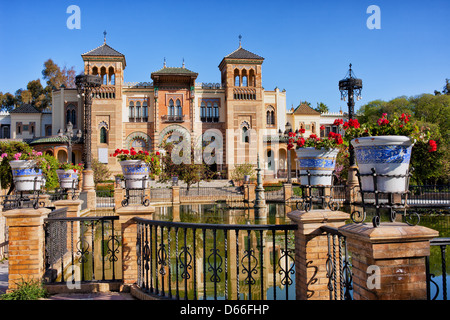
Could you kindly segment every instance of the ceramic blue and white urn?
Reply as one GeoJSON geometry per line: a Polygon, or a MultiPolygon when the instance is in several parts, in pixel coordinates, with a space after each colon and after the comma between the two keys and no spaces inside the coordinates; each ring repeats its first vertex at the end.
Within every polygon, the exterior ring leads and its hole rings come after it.
{"type": "Polygon", "coordinates": [[[337,155],[339,151],[338,149],[333,149],[329,150],[325,149],[316,149],[313,147],[309,147],[305,148],[300,148],[296,149],[297,156],[300,173],[300,181],[301,185],[309,185],[307,184],[314,186],[331,186],[333,177],[332,174],[335,169],[337,155]],[[310,175],[309,181],[307,175],[306,175],[309,170],[310,175]]]}
{"type": "Polygon", "coordinates": [[[20,192],[25,191],[36,191],[40,189],[45,185],[45,180],[42,173],[42,170],[35,167],[35,162],[28,160],[14,160],[9,162],[12,170],[13,179],[16,191],[20,192]]]}
{"type": "Polygon", "coordinates": [[[139,189],[148,187],[149,179],[149,167],[144,161],[140,160],[126,160],[120,162],[125,181],[125,187],[128,189],[139,189]]]}
{"type": "Polygon", "coordinates": [[[79,173],[78,173],[71,169],[72,170],[67,170],[58,169],[56,172],[58,176],[59,183],[61,188],[68,189],[75,189],[78,185],[79,173]]]}
{"type": "MultiPolygon", "coordinates": [[[[373,167],[377,174],[388,175],[387,177],[377,176],[377,191],[382,192],[394,193],[407,191],[408,183],[407,175],[409,171],[409,166],[413,144],[410,138],[405,136],[376,136],[372,137],[363,137],[351,140],[351,144],[354,146],[356,160],[360,174],[371,174],[373,167]]],[[[374,184],[372,176],[361,176],[361,185],[362,191],[374,191],[374,184]]]]}

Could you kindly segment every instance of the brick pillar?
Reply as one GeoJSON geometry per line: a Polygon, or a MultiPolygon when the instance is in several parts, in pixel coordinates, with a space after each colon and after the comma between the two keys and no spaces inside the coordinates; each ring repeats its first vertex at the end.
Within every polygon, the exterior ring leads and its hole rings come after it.
{"type": "Polygon", "coordinates": [[[422,226],[410,226],[403,223],[393,222],[391,223],[383,223],[375,229],[371,224],[351,224],[340,228],[341,233],[347,238],[348,249],[351,253],[352,257],[353,289],[353,300],[426,300],[426,276],[425,257],[430,255],[430,240],[440,234],[436,231],[422,226]]]}
{"type": "Polygon", "coordinates": [[[180,203],[180,187],[178,186],[172,186],[172,202],[173,204],[177,204],[180,203]]]}
{"type": "Polygon", "coordinates": [[[127,289],[137,281],[137,259],[136,252],[137,230],[137,224],[133,218],[137,217],[150,219],[155,210],[155,208],[151,206],[146,207],[144,206],[129,206],[125,207],[121,207],[115,211],[119,217],[119,222],[121,226],[122,240],[122,270],[123,284],[127,289]]]}
{"type": "Polygon", "coordinates": [[[328,241],[327,234],[322,231],[321,227],[326,225],[337,228],[345,224],[345,220],[349,219],[349,214],[339,211],[323,210],[297,211],[288,212],[288,216],[293,222],[298,224],[298,230],[295,231],[295,260],[296,282],[296,300],[329,300],[328,282],[326,268],[326,263],[328,251],[328,241]]]}
{"type": "Polygon", "coordinates": [[[283,190],[284,200],[285,202],[291,199],[293,191],[292,188],[292,184],[284,183],[283,186],[283,190]]]}
{"type": "Polygon", "coordinates": [[[45,246],[44,220],[48,215],[51,209],[42,208],[38,209],[18,209],[6,211],[2,213],[6,219],[6,223],[9,228],[9,290],[15,289],[22,279],[27,280],[33,279],[37,280],[41,280],[45,270],[44,262],[45,246]]]}

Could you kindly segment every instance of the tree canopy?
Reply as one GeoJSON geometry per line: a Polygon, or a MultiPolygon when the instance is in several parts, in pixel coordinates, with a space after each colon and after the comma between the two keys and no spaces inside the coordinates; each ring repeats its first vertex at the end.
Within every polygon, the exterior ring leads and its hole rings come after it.
{"type": "Polygon", "coordinates": [[[46,87],[43,86],[40,79],[32,80],[28,82],[26,89],[20,88],[13,94],[8,92],[4,93],[0,92],[0,104],[2,110],[10,111],[16,107],[25,104],[31,104],[39,110],[42,110],[49,107],[52,101],[52,90],[55,88],[59,88],[63,85],[68,88],[75,88],[75,78],[76,74],[74,67],[68,68],[65,66],[62,68],[57,65],[52,59],[49,59],[44,62],[42,73],[43,79],[46,80],[46,87]]]}
{"type": "Polygon", "coordinates": [[[409,97],[403,96],[395,98],[389,101],[377,100],[372,101],[360,107],[357,113],[357,116],[360,123],[374,123],[385,113],[392,115],[405,113],[411,115],[411,120],[417,121],[418,125],[429,127],[432,131],[432,139],[436,141],[438,146],[438,152],[429,153],[427,146],[416,143],[414,147],[411,161],[411,165],[414,169],[413,174],[413,182],[418,184],[433,183],[449,183],[450,177],[450,94],[447,93],[443,94],[425,94],[409,97]]]}

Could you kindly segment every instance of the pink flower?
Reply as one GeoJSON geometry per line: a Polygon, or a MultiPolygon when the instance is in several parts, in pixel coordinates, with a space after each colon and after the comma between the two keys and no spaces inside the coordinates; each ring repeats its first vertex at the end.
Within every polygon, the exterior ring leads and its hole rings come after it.
{"type": "Polygon", "coordinates": [[[7,153],[3,153],[2,155],[1,153],[1,158],[4,158],[8,156],[7,153]]]}
{"type": "Polygon", "coordinates": [[[14,160],[19,160],[22,154],[23,153],[16,153],[13,157],[16,159],[14,160]]]}

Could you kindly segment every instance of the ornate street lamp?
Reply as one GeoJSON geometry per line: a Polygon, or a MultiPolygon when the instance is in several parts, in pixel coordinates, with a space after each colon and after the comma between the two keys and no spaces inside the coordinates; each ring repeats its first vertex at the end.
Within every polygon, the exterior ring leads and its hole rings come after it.
{"type": "MultiPolygon", "coordinates": [[[[362,80],[357,78],[356,78],[352,70],[352,63],[349,66],[349,71],[346,77],[339,81],[339,88],[341,95],[341,100],[346,101],[348,98],[348,118],[353,120],[354,116],[354,108],[355,104],[354,100],[355,96],[357,100],[361,100],[362,80]]],[[[354,151],[351,145],[349,149],[350,155],[350,166],[355,166],[355,158],[354,151]]]]}
{"type": "MultiPolygon", "coordinates": [[[[58,130],[58,136],[62,138],[62,137],[66,137],[67,139],[67,145],[68,143],[67,152],[68,156],[67,157],[67,163],[71,163],[70,159],[72,154],[72,139],[74,136],[72,122],[71,124],[70,120],[65,131],[61,129],[58,130]]],[[[76,138],[80,139],[82,135],[82,131],[79,129],[76,134],[76,138]]]]}
{"type": "Polygon", "coordinates": [[[75,81],[79,95],[84,98],[84,144],[83,157],[85,168],[83,180],[83,189],[85,186],[94,187],[93,180],[93,175],[89,175],[89,180],[93,181],[88,181],[86,173],[86,171],[92,171],[92,164],[91,141],[92,141],[91,134],[91,113],[93,94],[93,89],[102,86],[102,80],[99,76],[87,74],[88,75],[82,74],[76,76],[75,81]]]}

